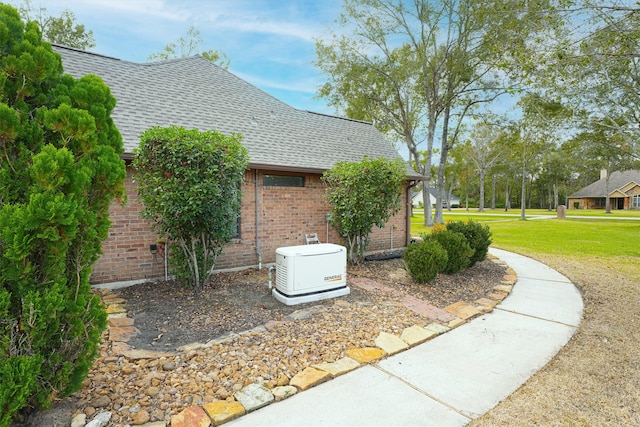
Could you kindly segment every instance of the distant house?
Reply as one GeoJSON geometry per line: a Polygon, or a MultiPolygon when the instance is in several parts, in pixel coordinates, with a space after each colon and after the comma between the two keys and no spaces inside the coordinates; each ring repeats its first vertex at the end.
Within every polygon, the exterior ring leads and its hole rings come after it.
{"type": "MultiPolygon", "coordinates": [[[[452,208],[456,208],[460,206],[460,199],[452,194],[448,194],[447,198],[445,194],[445,200],[443,200],[443,207],[448,209],[449,203],[452,208]]],[[[424,206],[423,198],[423,194],[421,190],[414,192],[412,196],[412,206],[417,207],[424,206]]],[[[433,208],[436,202],[436,188],[429,188],[430,198],[430,203],[433,208]]]]}
{"type": "Polygon", "coordinates": [[[568,209],[604,209],[606,204],[606,196],[609,195],[611,209],[615,210],[632,209],[640,209],[640,170],[630,170],[628,171],[618,171],[611,173],[607,185],[606,171],[601,171],[601,178],[597,181],[585,187],[568,197],[568,209]]]}
{"type": "MultiPolygon", "coordinates": [[[[305,234],[317,233],[322,242],[339,243],[340,237],[328,226],[327,217],[330,207],[325,200],[321,174],[340,161],[359,161],[365,156],[395,159],[400,157],[392,145],[369,123],[309,112],[293,108],[200,56],[150,63],[135,63],[75,49],[54,45],[54,50],[60,54],[65,72],[77,78],[87,74],[99,75],[110,88],[117,101],[112,117],[123,137],[128,176],[126,183],[128,202],[124,207],[114,203],[109,213],[113,224],[103,247],[103,255],[94,267],[91,281],[95,283],[136,280],[162,276],[164,270],[161,252],[150,248],[162,248],[162,236],[156,236],[151,229],[151,224],[138,216],[142,207],[138,200],[134,179],[136,174],[129,166],[134,148],[138,146],[140,133],[151,127],[176,125],[191,129],[216,130],[227,134],[240,133],[250,156],[250,163],[245,175],[241,213],[236,239],[225,247],[215,267],[221,269],[255,266],[275,261],[275,252],[278,247],[305,244],[305,234]]],[[[377,228],[371,235],[369,250],[405,247],[409,239],[409,190],[421,177],[408,169],[406,186],[403,195],[403,209],[388,222],[397,229],[394,233],[377,228]]]]}

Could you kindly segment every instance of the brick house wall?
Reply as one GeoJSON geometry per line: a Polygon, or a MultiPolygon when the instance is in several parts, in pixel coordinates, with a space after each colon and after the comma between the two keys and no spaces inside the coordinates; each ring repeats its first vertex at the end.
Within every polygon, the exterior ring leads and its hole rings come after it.
{"type": "MultiPolygon", "coordinates": [[[[226,246],[216,262],[216,269],[222,269],[257,266],[259,261],[266,264],[275,262],[275,250],[280,247],[305,244],[305,234],[317,233],[321,242],[340,243],[340,238],[332,228],[327,226],[326,214],[331,210],[324,196],[325,190],[318,174],[287,173],[250,169],[245,174],[239,236],[226,246]],[[304,187],[264,186],[264,174],[304,176],[304,187]]],[[[164,273],[162,250],[152,255],[150,245],[157,244],[158,238],[152,230],[149,222],[142,219],[138,214],[142,208],[137,196],[134,180],[134,172],[128,167],[126,184],[127,202],[124,206],[116,202],[110,207],[110,217],[112,224],[107,240],[103,243],[103,254],[94,267],[91,279],[92,283],[102,283],[137,280],[162,277],[164,273]]],[[[367,251],[388,250],[406,246],[406,192],[402,191],[402,208],[383,229],[374,228],[367,251]]]]}
{"type": "Polygon", "coordinates": [[[636,210],[640,209],[639,207],[633,207],[633,196],[640,196],[640,185],[638,185],[627,191],[627,193],[629,196],[625,201],[625,209],[631,209],[636,210]]]}

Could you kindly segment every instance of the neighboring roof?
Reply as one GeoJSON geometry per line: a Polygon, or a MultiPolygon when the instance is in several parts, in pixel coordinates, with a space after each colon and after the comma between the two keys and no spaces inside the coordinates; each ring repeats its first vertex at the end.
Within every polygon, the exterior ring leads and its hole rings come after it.
{"type": "MultiPolygon", "coordinates": [[[[640,170],[630,170],[628,171],[617,171],[610,174],[608,188],[608,193],[611,194],[618,190],[625,194],[627,192],[620,190],[631,182],[640,183],[640,170]]],[[[606,197],[607,194],[606,179],[602,178],[597,181],[585,187],[568,197],[569,198],[581,198],[606,197]]]]}
{"type": "MultiPolygon", "coordinates": [[[[412,203],[416,204],[423,201],[423,196],[422,189],[418,187],[418,191],[415,191],[412,196],[412,203]]],[[[437,188],[430,188],[429,193],[430,203],[433,205],[436,201],[436,194],[437,188]]],[[[449,198],[444,201],[448,201],[452,204],[460,204],[460,199],[453,194],[449,194],[449,198]]],[[[445,198],[447,197],[447,193],[445,191],[445,198]]]]}
{"type": "MultiPolygon", "coordinates": [[[[181,126],[189,129],[216,130],[226,134],[238,133],[243,136],[242,143],[249,150],[251,168],[320,172],[329,169],[338,161],[359,161],[366,155],[370,157],[401,158],[390,142],[369,123],[299,110],[282,102],[199,55],[190,57],[150,63],[135,63],[53,44],[53,49],[62,56],[64,71],[77,78],[87,74],[96,74],[104,80],[117,100],[117,104],[111,115],[123,138],[126,153],[131,154],[138,145],[140,133],[154,126],[181,126]]],[[[408,176],[418,178],[418,174],[408,170],[408,176]]]]}
{"type": "MultiPolygon", "coordinates": [[[[445,190],[444,196],[449,200],[452,202],[459,202],[460,200],[459,198],[451,193],[447,193],[445,190]]],[[[430,195],[436,198],[437,190],[436,188],[429,188],[430,195]]]]}

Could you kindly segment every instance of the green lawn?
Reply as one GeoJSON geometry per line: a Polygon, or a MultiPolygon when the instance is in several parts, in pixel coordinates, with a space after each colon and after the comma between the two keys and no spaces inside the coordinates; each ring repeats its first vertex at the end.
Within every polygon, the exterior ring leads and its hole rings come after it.
{"type": "MultiPolygon", "coordinates": [[[[588,259],[602,264],[603,268],[611,268],[640,279],[640,220],[617,220],[616,217],[629,216],[640,217],[634,213],[628,216],[629,211],[620,211],[626,215],[609,216],[605,219],[570,218],[564,219],[544,219],[521,221],[518,216],[499,216],[493,211],[483,214],[444,214],[445,222],[449,220],[464,220],[471,219],[488,225],[492,233],[493,246],[499,248],[535,257],[537,255],[549,255],[583,260],[588,259]]],[[[423,226],[423,215],[413,215],[411,233],[417,234],[429,230],[423,226]]],[[[527,211],[527,216],[531,218],[541,214],[537,211],[527,211]]]]}

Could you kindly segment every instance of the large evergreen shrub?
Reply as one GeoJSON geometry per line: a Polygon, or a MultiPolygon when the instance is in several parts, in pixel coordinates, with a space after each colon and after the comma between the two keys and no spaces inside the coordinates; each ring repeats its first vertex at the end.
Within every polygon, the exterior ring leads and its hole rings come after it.
{"type": "Polygon", "coordinates": [[[446,228],[449,230],[462,234],[471,248],[476,250],[471,258],[470,268],[477,262],[482,261],[486,258],[490,244],[492,243],[491,236],[491,232],[488,226],[471,220],[467,222],[459,221],[452,221],[447,223],[446,228]]]}
{"type": "Polygon", "coordinates": [[[410,244],[404,252],[403,259],[407,270],[415,282],[422,284],[431,282],[436,278],[438,273],[442,271],[446,268],[448,260],[448,255],[444,248],[436,241],[432,239],[427,239],[422,242],[410,244]]]}
{"type": "Polygon", "coordinates": [[[471,263],[471,258],[475,251],[470,247],[465,238],[462,234],[447,230],[438,232],[427,235],[423,235],[424,241],[433,240],[438,242],[444,249],[447,253],[448,257],[447,265],[443,270],[444,273],[449,274],[454,274],[468,267],[471,263]]]}
{"type": "Polygon", "coordinates": [[[87,76],[77,80],[63,73],[61,58],[42,39],[35,23],[23,24],[14,8],[0,3],[0,170],[0,426],[7,426],[19,411],[47,407],[54,399],[66,396],[78,390],[99,350],[100,336],[106,325],[106,315],[98,297],[92,294],[89,279],[92,266],[98,258],[109,228],[108,209],[114,197],[123,196],[124,163],[120,158],[123,149],[121,137],[109,116],[116,103],[107,86],[97,76],[87,76]]]}

